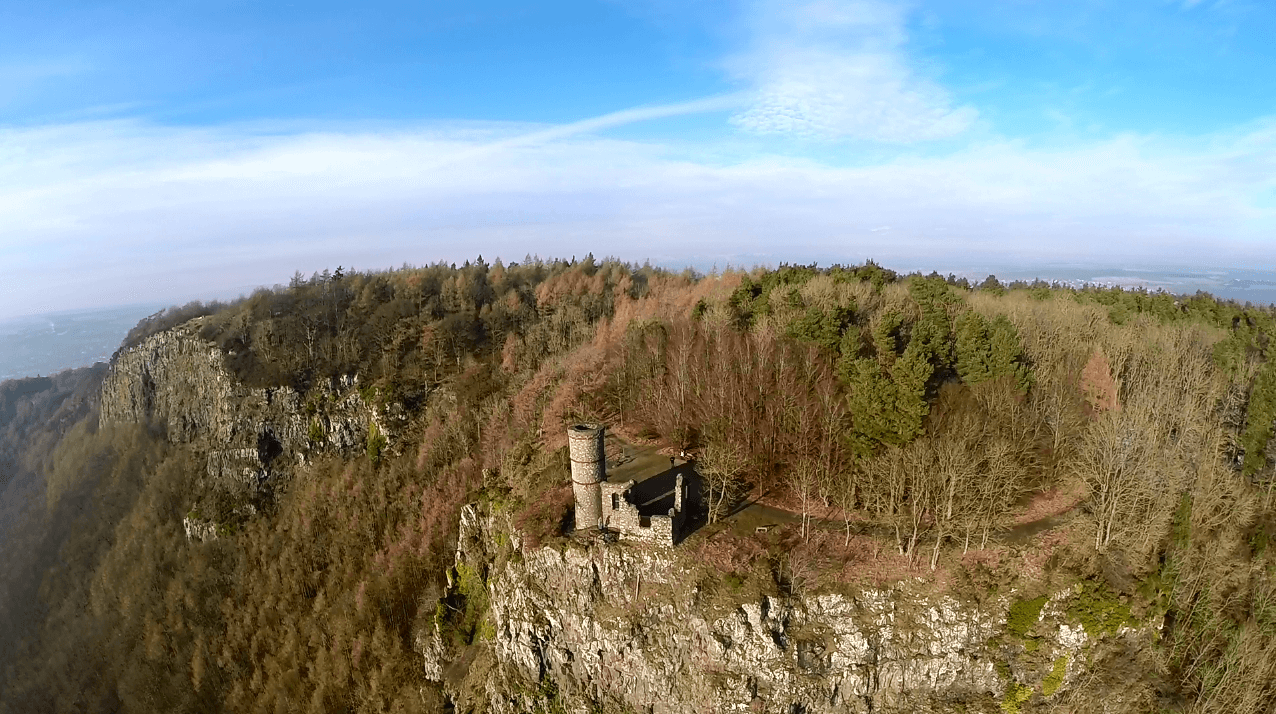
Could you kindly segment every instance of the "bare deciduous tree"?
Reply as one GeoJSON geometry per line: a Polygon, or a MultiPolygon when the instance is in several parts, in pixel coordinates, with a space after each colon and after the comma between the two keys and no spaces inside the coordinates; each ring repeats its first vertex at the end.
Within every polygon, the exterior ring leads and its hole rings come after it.
{"type": "Polygon", "coordinates": [[[801,505],[801,534],[804,539],[809,537],[811,514],[811,507],[816,498],[817,491],[819,487],[819,466],[809,458],[801,458],[790,469],[790,485],[794,493],[798,498],[801,505]]]}
{"type": "Polygon", "coordinates": [[[698,469],[703,479],[709,523],[715,523],[730,511],[741,494],[743,485],[742,476],[747,465],[747,461],[740,447],[729,443],[711,442],[705,446],[698,464],[698,469]]]}

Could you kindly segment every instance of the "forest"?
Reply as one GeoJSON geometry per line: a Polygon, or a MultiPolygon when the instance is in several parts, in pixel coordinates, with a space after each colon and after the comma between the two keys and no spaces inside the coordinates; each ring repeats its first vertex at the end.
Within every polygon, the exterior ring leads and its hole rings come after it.
{"type": "Polygon", "coordinates": [[[694,452],[705,483],[708,525],[684,547],[719,565],[719,577],[755,580],[780,591],[834,589],[909,577],[933,578],[963,597],[979,598],[1057,572],[1079,579],[1135,616],[1164,618],[1163,635],[1152,648],[1126,654],[1052,706],[1052,711],[1103,712],[1106,693],[1121,687],[1143,711],[1258,712],[1276,708],[1276,309],[1158,292],[896,273],[876,264],[676,272],[610,260],[540,260],[473,262],[378,272],[325,271],[228,303],[179,306],[144,321],[127,336],[122,351],[191,318],[245,386],[288,386],[307,396],[326,380],[354,373],[368,401],[401,404],[413,418],[409,437],[388,450],[374,438],[357,458],[329,453],[300,468],[227,537],[203,542],[186,538],[181,519],[211,495],[199,456],[152,425],[98,425],[98,393],[106,365],[0,385],[0,548],[20,555],[0,563],[0,712],[443,712],[443,694],[417,664],[416,633],[441,621],[465,642],[481,637],[481,611],[450,612],[443,605],[461,505],[484,498],[513,508],[531,543],[553,545],[571,523],[564,427],[579,420],[606,423],[617,435],[694,452]],[[759,499],[794,512],[798,525],[770,551],[722,527],[741,504],[759,499]],[[1027,507],[1054,499],[1068,524],[1002,558],[1027,507]]]}

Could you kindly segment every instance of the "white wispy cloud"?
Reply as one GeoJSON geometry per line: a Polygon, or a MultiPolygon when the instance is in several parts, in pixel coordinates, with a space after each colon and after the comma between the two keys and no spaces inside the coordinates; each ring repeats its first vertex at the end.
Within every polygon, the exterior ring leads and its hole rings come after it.
{"type": "Polygon", "coordinates": [[[1268,123],[1191,142],[1131,136],[1066,149],[1038,150],[1012,142],[981,144],[946,156],[902,158],[870,166],[839,167],[773,155],[727,163],[697,161],[660,144],[607,139],[566,129],[485,124],[284,134],[253,128],[187,129],[114,122],[0,132],[0,266],[0,315],[160,299],[175,301],[221,293],[226,287],[282,282],[292,273],[343,264],[370,267],[494,256],[610,254],[633,260],[734,260],[766,254],[780,260],[923,260],[940,266],[958,260],[1048,259],[1272,265],[1276,211],[1253,198],[1271,189],[1276,169],[1276,128],[1268,123]]]}
{"type": "Polygon", "coordinates": [[[906,52],[905,9],[901,4],[868,0],[812,0],[805,2],[760,0],[748,12],[749,41],[746,48],[728,63],[733,75],[752,89],[751,106],[733,116],[733,124],[759,134],[785,134],[824,139],[854,139],[893,143],[907,143],[946,138],[963,133],[979,115],[971,106],[956,106],[946,89],[917,71],[906,52]]]}

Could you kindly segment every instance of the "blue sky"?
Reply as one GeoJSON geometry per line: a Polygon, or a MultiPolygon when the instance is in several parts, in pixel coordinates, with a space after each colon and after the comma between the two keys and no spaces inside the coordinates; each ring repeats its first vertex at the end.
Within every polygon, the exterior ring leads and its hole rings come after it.
{"type": "Polygon", "coordinates": [[[877,0],[758,1],[585,0],[533,3],[50,2],[0,5],[0,271],[0,317],[65,309],[219,296],[336,264],[366,268],[473,257],[605,255],[675,264],[877,260],[926,268],[1066,262],[1263,268],[1276,260],[1276,7],[1260,0],[894,3],[877,0]]]}

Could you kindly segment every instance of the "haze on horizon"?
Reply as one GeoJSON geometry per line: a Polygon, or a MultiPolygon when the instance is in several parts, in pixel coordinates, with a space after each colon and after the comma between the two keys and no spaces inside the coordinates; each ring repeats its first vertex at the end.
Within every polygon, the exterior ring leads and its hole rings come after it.
{"type": "Polygon", "coordinates": [[[676,3],[666,0],[434,3],[211,3],[59,2],[5,7],[0,19],[0,317],[111,305],[185,302],[339,265],[366,267],[500,257],[593,255],[697,265],[808,260],[858,262],[869,257],[907,267],[1073,264],[1239,268],[1270,272],[1276,265],[1276,80],[1276,6],[1256,0],[1204,0],[1066,4],[838,0],[676,3]]]}

